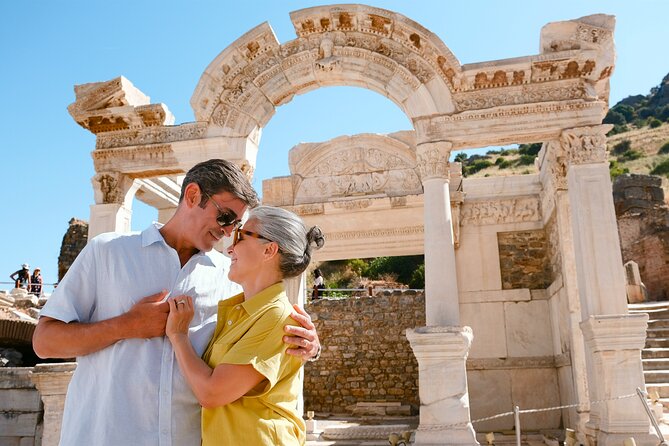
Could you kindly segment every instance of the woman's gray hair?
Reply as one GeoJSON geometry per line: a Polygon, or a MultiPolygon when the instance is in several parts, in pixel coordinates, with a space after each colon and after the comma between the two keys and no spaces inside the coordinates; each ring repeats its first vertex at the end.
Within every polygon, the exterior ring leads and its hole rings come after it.
{"type": "Polygon", "coordinates": [[[324,245],[325,239],[323,234],[319,227],[315,226],[308,230],[302,219],[295,214],[284,209],[270,206],[260,206],[250,210],[248,221],[254,220],[257,224],[256,231],[265,238],[278,244],[280,257],[279,268],[284,278],[288,278],[297,276],[306,270],[311,260],[311,249],[319,249],[324,245]]]}

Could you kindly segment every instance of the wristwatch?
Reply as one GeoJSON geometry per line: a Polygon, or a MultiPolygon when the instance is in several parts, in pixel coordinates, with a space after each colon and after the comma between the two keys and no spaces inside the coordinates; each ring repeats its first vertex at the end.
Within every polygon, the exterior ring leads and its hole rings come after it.
{"type": "Polygon", "coordinates": [[[314,362],[317,361],[320,357],[322,349],[322,347],[323,346],[319,345],[318,350],[315,356],[314,356],[306,361],[310,362],[314,362]]]}

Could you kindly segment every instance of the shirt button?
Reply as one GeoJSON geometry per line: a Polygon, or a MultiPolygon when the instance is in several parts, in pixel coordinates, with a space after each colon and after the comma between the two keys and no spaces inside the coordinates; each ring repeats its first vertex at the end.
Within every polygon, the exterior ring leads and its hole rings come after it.
{"type": "Polygon", "coordinates": [[[234,308],[237,310],[238,310],[242,307],[239,305],[238,305],[234,308]]]}
{"type": "Polygon", "coordinates": [[[228,325],[232,325],[233,321],[232,323],[232,320],[228,320],[227,323],[228,325]]]}
{"type": "Polygon", "coordinates": [[[168,430],[167,429],[164,429],[160,432],[164,435],[167,435],[168,434],[168,430]]]}

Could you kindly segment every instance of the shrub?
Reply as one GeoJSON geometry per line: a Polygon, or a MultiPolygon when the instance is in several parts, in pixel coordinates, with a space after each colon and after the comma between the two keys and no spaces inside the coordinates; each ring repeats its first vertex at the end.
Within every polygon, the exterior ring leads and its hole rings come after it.
{"type": "Polygon", "coordinates": [[[488,155],[499,155],[501,152],[501,150],[490,150],[485,153],[488,155]]]}
{"type": "Polygon", "coordinates": [[[468,175],[474,174],[482,170],[492,166],[493,164],[491,161],[483,159],[478,159],[466,166],[466,171],[468,175]]]}
{"type": "Polygon", "coordinates": [[[522,154],[518,160],[518,165],[530,165],[534,164],[534,161],[536,157],[536,155],[522,154]]]}
{"type": "Polygon", "coordinates": [[[497,158],[495,162],[495,165],[499,166],[499,164],[500,164],[507,160],[503,157],[501,156],[497,158]]]}
{"type": "Polygon", "coordinates": [[[656,128],[661,126],[662,124],[662,123],[659,119],[652,117],[649,121],[649,127],[652,128],[656,128]]]}
{"type": "Polygon", "coordinates": [[[629,131],[629,127],[626,125],[614,125],[614,126],[607,134],[607,136],[611,136],[616,134],[623,133],[629,131]]]}
{"type": "Polygon", "coordinates": [[[520,144],[518,149],[518,153],[522,155],[530,155],[537,156],[542,147],[542,143],[533,143],[531,144],[520,144]]]}
{"type": "Polygon", "coordinates": [[[500,169],[504,169],[508,168],[512,166],[512,162],[508,160],[504,159],[501,163],[498,164],[498,168],[500,169]]]}
{"type": "Polygon", "coordinates": [[[619,176],[619,175],[629,173],[629,169],[625,167],[625,168],[619,166],[618,162],[616,160],[612,160],[609,165],[610,175],[612,180],[619,176]]]}
{"type": "Polygon", "coordinates": [[[614,145],[612,151],[615,155],[619,155],[631,150],[631,142],[628,140],[624,140],[614,145]]]}
{"type": "Polygon", "coordinates": [[[632,122],[637,116],[636,112],[632,106],[624,104],[615,105],[611,110],[624,116],[625,122],[632,122]]]}
{"type": "Polygon", "coordinates": [[[650,117],[654,115],[654,109],[647,107],[643,107],[638,110],[638,115],[641,119],[645,119],[650,117]]]}
{"type": "Polygon", "coordinates": [[[630,161],[638,159],[644,156],[644,153],[640,152],[639,151],[630,149],[630,150],[625,151],[622,155],[618,157],[618,161],[630,161]]]}
{"type": "Polygon", "coordinates": [[[651,175],[661,175],[668,176],[669,178],[669,159],[665,159],[665,160],[655,166],[650,172],[651,175]]]}
{"type": "Polygon", "coordinates": [[[669,154],[669,141],[666,142],[666,143],[662,145],[658,151],[658,154],[669,154]]]}
{"type": "Polygon", "coordinates": [[[612,109],[607,112],[607,113],[604,119],[603,118],[603,123],[606,124],[623,125],[627,123],[626,119],[624,115],[612,109]]]}
{"type": "Polygon", "coordinates": [[[425,265],[426,264],[422,263],[414,270],[411,276],[411,279],[409,283],[409,287],[415,289],[423,289],[425,286],[425,265]]]}

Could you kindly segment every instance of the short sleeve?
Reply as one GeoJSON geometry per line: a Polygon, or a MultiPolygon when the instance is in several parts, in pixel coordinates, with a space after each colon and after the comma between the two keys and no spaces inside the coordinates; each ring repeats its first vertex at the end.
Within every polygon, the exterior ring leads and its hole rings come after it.
{"type": "Polygon", "coordinates": [[[99,249],[101,241],[96,237],[89,242],[79,254],[60,283],[49,298],[41,311],[39,316],[46,316],[66,322],[89,322],[96,307],[97,268],[96,253],[99,249]]]}
{"type": "Polygon", "coordinates": [[[278,307],[271,307],[255,322],[242,338],[238,340],[222,358],[221,363],[234,364],[250,364],[270,382],[270,388],[276,384],[280,376],[284,359],[288,355],[284,352],[288,347],[283,341],[284,325],[291,322],[285,309],[278,307]]]}

